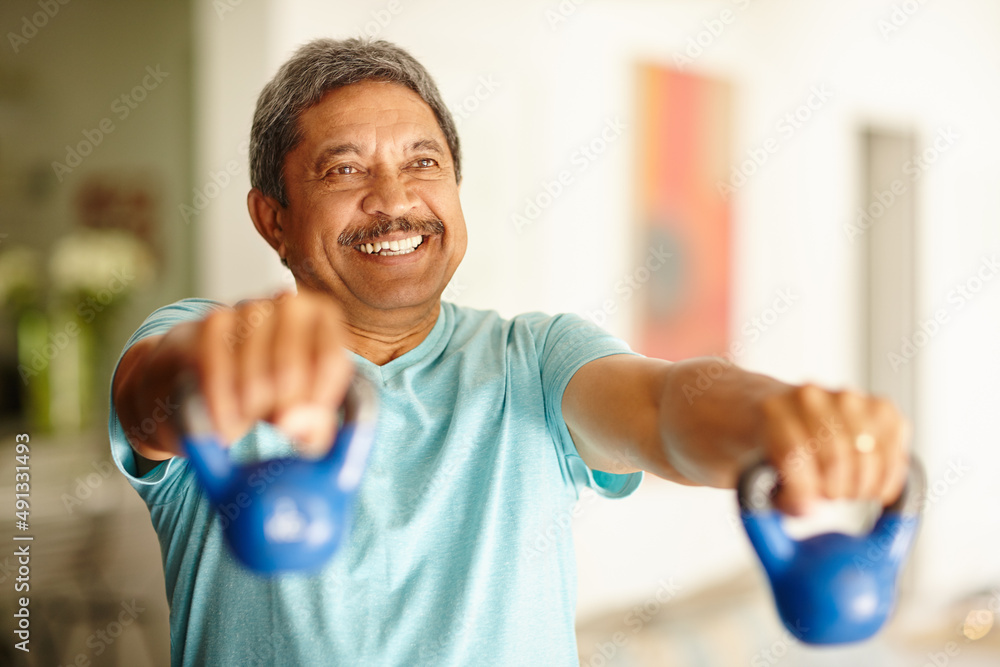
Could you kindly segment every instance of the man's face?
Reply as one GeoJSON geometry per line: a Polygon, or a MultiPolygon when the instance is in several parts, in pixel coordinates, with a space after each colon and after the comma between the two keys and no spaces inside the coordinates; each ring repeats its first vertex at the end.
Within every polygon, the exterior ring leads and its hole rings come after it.
{"type": "Polygon", "coordinates": [[[366,81],[331,91],[299,117],[300,143],[285,157],[284,174],[288,206],[279,212],[284,256],[301,286],[334,295],[348,313],[365,308],[387,310],[436,304],[464,255],[468,239],[451,154],[432,110],[417,94],[400,84],[366,81]]]}

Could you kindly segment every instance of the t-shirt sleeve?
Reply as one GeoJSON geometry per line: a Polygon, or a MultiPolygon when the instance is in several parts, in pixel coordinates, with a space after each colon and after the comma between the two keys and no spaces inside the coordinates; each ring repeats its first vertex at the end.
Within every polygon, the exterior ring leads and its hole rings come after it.
{"type": "Polygon", "coordinates": [[[617,474],[591,469],[580,456],[563,418],[562,403],[564,392],[570,380],[579,368],[593,360],[616,354],[635,354],[626,343],[580,317],[572,314],[563,314],[551,317],[533,313],[525,316],[535,337],[536,348],[538,352],[547,427],[556,445],[564,478],[578,490],[587,485],[603,497],[620,498],[630,495],[637,489],[643,478],[643,472],[617,474]]]}
{"type": "MultiPolygon", "coordinates": [[[[183,478],[181,471],[184,463],[181,459],[173,458],[161,463],[143,476],[138,476],[134,453],[115,409],[113,398],[109,387],[109,436],[112,456],[117,466],[148,505],[162,504],[173,499],[181,489],[183,478]]],[[[222,303],[206,299],[188,298],[155,310],[128,339],[116,363],[115,372],[123,356],[132,345],[146,337],[163,334],[178,323],[202,319],[214,310],[229,307],[222,303]]],[[[165,419],[170,417],[170,412],[176,408],[169,397],[165,397],[149,419],[165,419]]]]}

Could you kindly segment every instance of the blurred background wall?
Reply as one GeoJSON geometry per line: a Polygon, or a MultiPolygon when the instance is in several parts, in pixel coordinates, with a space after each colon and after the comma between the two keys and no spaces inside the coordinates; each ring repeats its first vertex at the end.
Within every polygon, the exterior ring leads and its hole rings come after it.
{"type": "MultiPolygon", "coordinates": [[[[57,499],[108,456],[103,428],[110,372],[126,338],[155,307],[189,295],[233,301],[294,286],[246,215],[246,142],[258,90],[298,45],[314,37],[374,36],[400,43],[430,70],[458,121],[465,163],[462,199],[470,235],[469,251],[445,297],[462,304],[498,309],[505,317],[529,310],[578,312],[635,344],[643,326],[644,287],[624,297],[614,287],[643,263],[648,250],[637,206],[643,145],[637,72],[642,63],[725,81],[733,93],[727,151],[744,176],[731,194],[728,340],[744,344],[736,363],[783,379],[908,393],[916,443],[931,482],[921,539],[906,578],[908,608],[942,619],[961,601],[1000,585],[999,448],[992,413],[1000,398],[1000,357],[993,348],[1000,328],[1000,280],[992,280],[1000,245],[1000,87],[1000,6],[990,0],[797,2],[790,0],[677,1],[515,0],[501,4],[424,0],[346,2],[236,0],[138,4],[113,2],[65,4],[27,39],[39,3],[15,1],[0,6],[0,28],[23,37],[0,47],[0,255],[16,246],[31,247],[42,257],[94,215],[78,194],[108,183],[126,201],[147,195],[150,279],[136,281],[96,320],[90,420],[28,432],[51,453],[34,459],[38,467],[75,455],[79,460],[52,483],[53,511],[65,522],[78,515],[57,499]],[[887,171],[908,155],[921,165],[906,187],[905,243],[875,236],[881,216],[872,135],[900,139],[887,171]],[[867,350],[881,317],[902,330],[914,351],[895,341],[902,363],[867,350]],[[115,125],[70,174],[51,163],[68,163],[67,146],[77,146],[106,117],[115,125]],[[147,66],[167,73],[123,119],[113,106],[117,97],[152,81],[147,66]],[[764,327],[758,323],[781,293],[794,295],[791,307],[764,327]],[[873,285],[894,281],[900,298],[878,297],[885,308],[871,313],[873,285]],[[581,168],[580,149],[596,140],[610,123],[616,130],[581,168]],[[550,200],[538,197],[567,168],[573,181],[550,200]],[[523,225],[532,201],[543,210],[523,225]],[[897,273],[912,260],[912,274],[897,273]]],[[[578,544],[581,624],[648,598],[667,579],[693,599],[723,582],[758,576],[729,492],[674,487],[649,476],[636,496],[617,503],[586,499],[573,528],[578,544]]],[[[7,431],[32,430],[24,391],[42,380],[16,374],[18,309],[5,311],[7,431]]],[[[135,531],[155,559],[138,572],[156,568],[155,539],[146,519],[135,531]]],[[[580,641],[586,664],[615,664],[627,651],[597,661],[588,653],[605,640],[580,641]]],[[[127,487],[112,497],[140,519],[145,510],[127,487]]],[[[747,664],[755,654],[749,650],[733,663],[692,658],[675,664],[747,664]]],[[[765,647],[783,637],[775,624],[757,632],[765,647]]],[[[50,328],[65,331],[66,317],[50,304],[50,328]]],[[[160,583],[140,577],[152,602],[160,583]]],[[[112,495],[113,477],[98,488],[112,495]]]]}

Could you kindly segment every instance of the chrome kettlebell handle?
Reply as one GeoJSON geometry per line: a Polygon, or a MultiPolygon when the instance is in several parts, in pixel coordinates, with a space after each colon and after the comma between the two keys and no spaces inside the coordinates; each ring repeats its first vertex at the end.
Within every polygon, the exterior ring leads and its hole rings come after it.
{"type": "MultiPolygon", "coordinates": [[[[761,512],[775,509],[773,504],[774,498],[780,488],[777,470],[767,460],[760,460],[746,468],[740,476],[736,488],[739,505],[742,512],[761,512]]],[[[883,508],[883,514],[899,514],[907,516],[919,516],[926,489],[926,475],[922,464],[916,456],[910,456],[907,481],[899,497],[891,504],[883,508]]]]}
{"type": "MultiPolygon", "coordinates": [[[[377,394],[374,386],[362,375],[355,373],[349,385],[342,404],[343,418],[331,446],[326,454],[311,463],[337,471],[336,484],[340,491],[351,492],[359,485],[373,441],[378,409],[377,394]]],[[[233,473],[234,465],[230,458],[228,448],[222,446],[215,434],[207,407],[193,373],[185,373],[177,383],[180,408],[175,419],[175,425],[184,444],[185,451],[199,478],[209,495],[215,500],[220,497],[233,473]]]]}

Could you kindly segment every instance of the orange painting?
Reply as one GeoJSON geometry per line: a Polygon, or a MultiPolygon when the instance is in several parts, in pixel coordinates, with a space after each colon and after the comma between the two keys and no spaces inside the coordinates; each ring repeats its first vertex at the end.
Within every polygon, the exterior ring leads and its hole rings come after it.
{"type": "Polygon", "coordinates": [[[722,353],[727,347],[730,303],[731,255],[731,210],[729,201],[720,194],[717,183],[726,180],[729,163],[731,91],[728,83],[663,67],[642,64],[639,71],[638,213],[644,240],[643,253],[669,253],[669,260],[650,272],[647,288],[641,291],[643,303],[639,311],[637,351],[650,356],[672,360],[722,353]]]}

